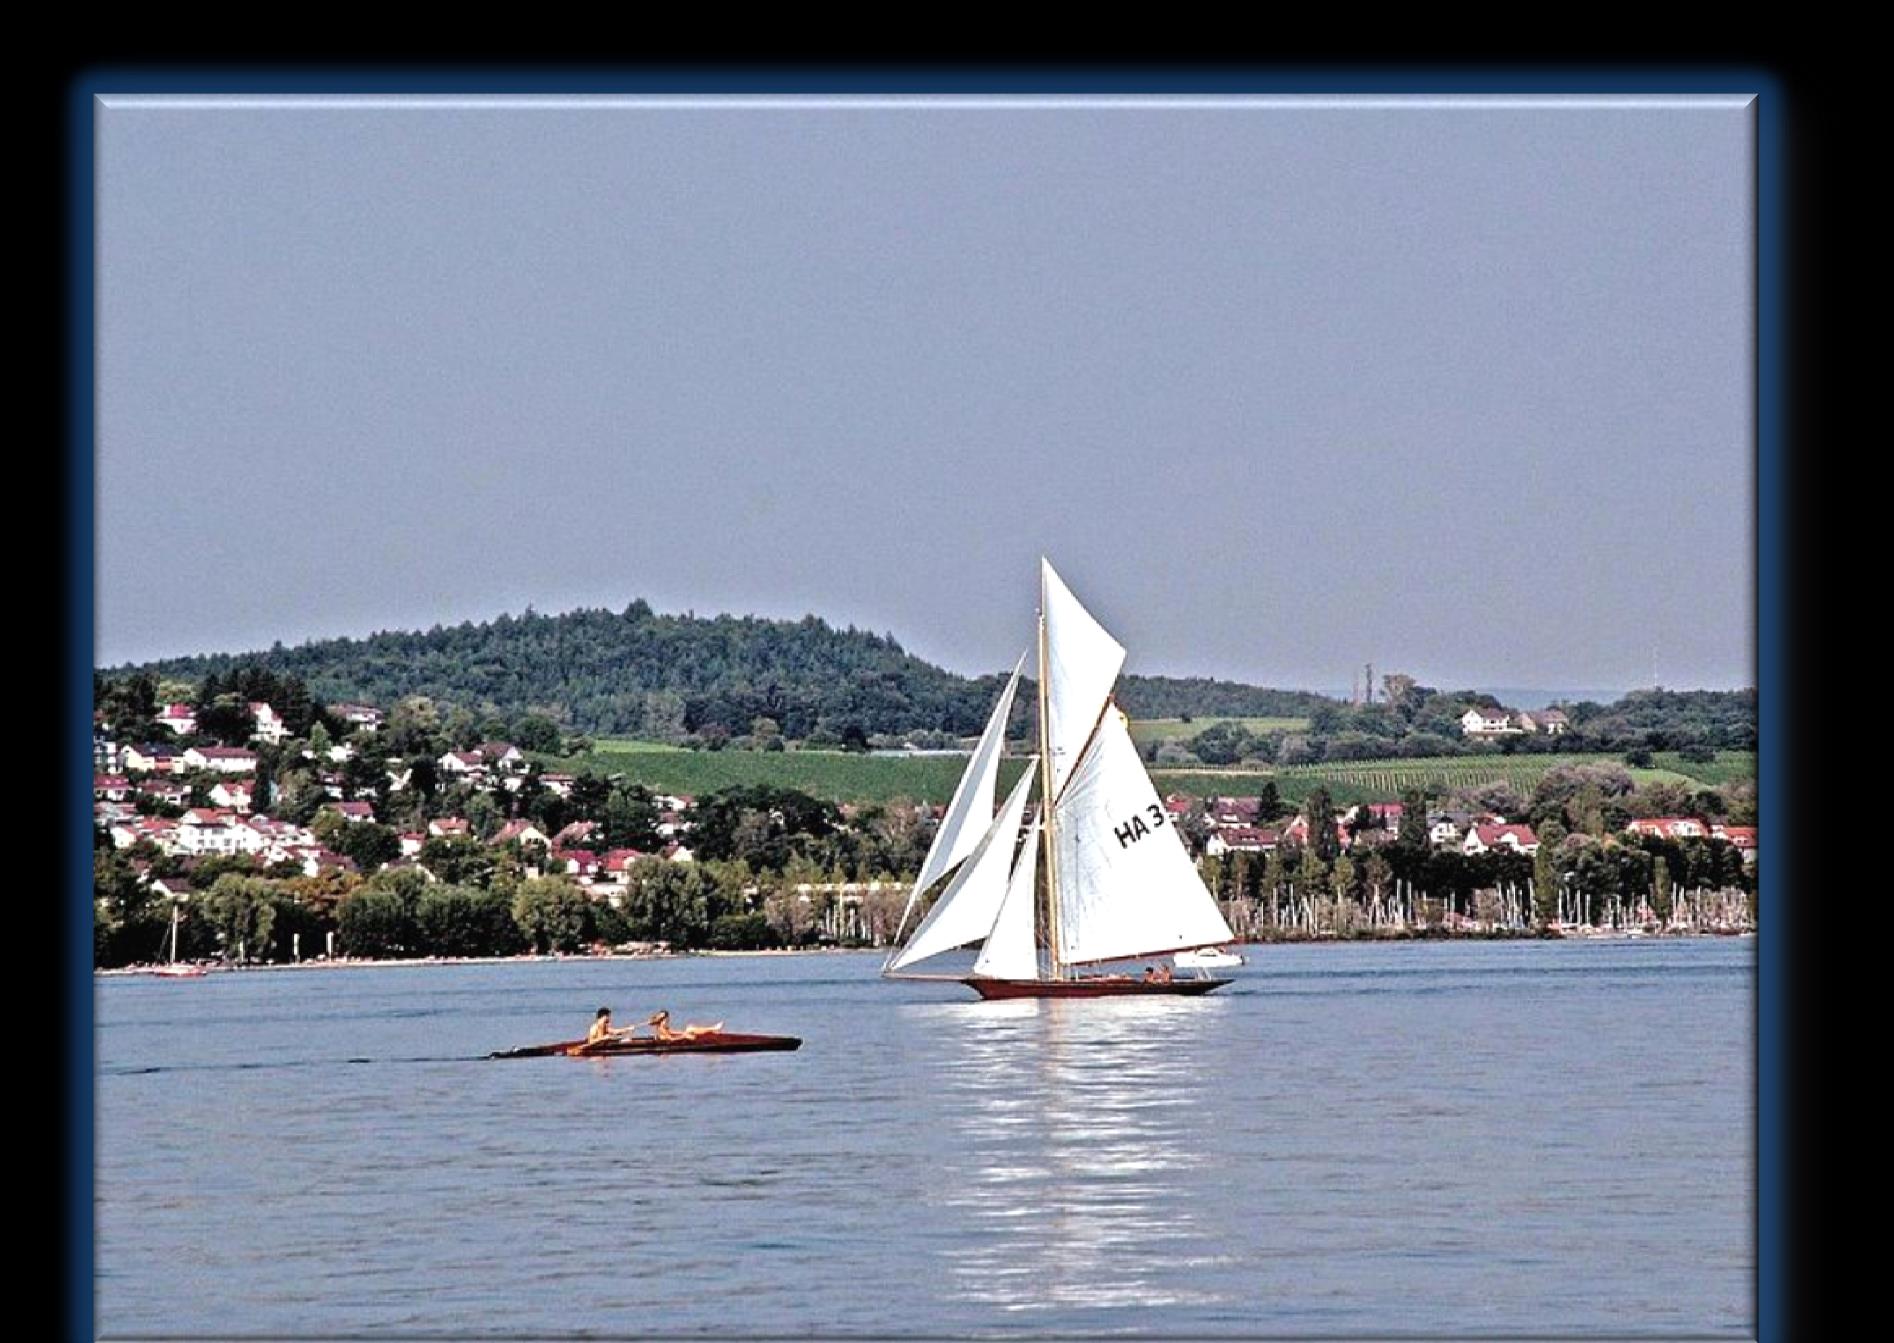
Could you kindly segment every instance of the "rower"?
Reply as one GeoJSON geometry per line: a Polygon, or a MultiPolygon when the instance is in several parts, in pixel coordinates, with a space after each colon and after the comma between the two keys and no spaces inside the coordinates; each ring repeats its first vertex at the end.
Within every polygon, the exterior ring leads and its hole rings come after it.
{"type": "Polygon", "coordinates": [[[600,1007],[586,1037],[586,1043],[590,1045],[618,1034],[613,1028],[611,1020],[611,1010],[607,1007],[600,1007]]]}
{"type": "Polygon", "coordinates": [[[690,1040],[703,1035],[720,1033],[723,1025],[722,1021],[709,1025],[687,1024],[681,1032],[670,1028],[668,1010],[660,1010],[651,1017],[646,1024],[650,1026],[655,1038],[662,1041],[690,1040]]]}

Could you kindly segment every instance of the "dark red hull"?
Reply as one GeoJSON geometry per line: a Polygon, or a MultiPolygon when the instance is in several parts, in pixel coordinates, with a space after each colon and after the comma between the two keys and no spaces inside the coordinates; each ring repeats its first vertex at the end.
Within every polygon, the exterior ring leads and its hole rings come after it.
{"type": "Polygon", "coordinates": [[[1179,978],[1166,981],[1150,981],[1128,976],[1105,976],[1059,980],[1005,980],[971,976],[960,981],[976,990],[983,999],[1058,998],[1090,998],[1135,995],[1202,995],[1229,984],[1231,980],[1215,978],[1179,978]]]}
{"type": "Polygon", "coordinates": [[[608,1041],[589,1046],[582,1040],[516,1048],[492,1053],[489,1058],[511,1058],[548,1056],[593,1057],[601,1056],[784,1051],[799,1049],[802,1041],[795,1037],[717,1032],[686,1039],[662,1041],[647,1037],[608,1041]]]}

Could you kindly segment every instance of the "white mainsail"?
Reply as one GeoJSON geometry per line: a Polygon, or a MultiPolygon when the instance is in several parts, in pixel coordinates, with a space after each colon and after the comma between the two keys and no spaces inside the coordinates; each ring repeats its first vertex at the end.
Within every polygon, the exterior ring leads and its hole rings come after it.
{"type": "Polygon", "coordinates": [[[1027,655],[1022,654],[1001,694],[943,816],[897,928],[897,937],[922,892],[975,850],[992,818],[1006,728],[1027,655]]]}
{"type": "Polygon", "coordinates": [[[953,878],[901,952],[895,956],[888,968],[895,971],[912,963],[985,938],[993,928],[1008,888],[1015,840],[1019,832],[1028,793],[1035,777],[1029,764],[998,814],[979,838],[974,852],[953,878]]]}
{"type": "Polygon", "coordinates": [[[994,924],[973,967],[975,974],[1001,979],[1034,979],[1040,975],[1035,939],[1035,910],[1038,843],[1042,821],[1036,818],[1018,858],[994,924]]]}
{"type": "Polygon", "coordinates": [[[1069,964],[1154,954],[1227,942],[1234,936],[1189,857],[1131,740],[1126,717],[1113,706],[1071,774],[1054,810],[1054,848],[1057,876],[1059,960],[1069,964]]]}
{"type": "Polygon", "coordinates": [[[1043,728],[1044,747],[1049,764],[1051,801],[1059,797],[1099,719],[1126,656],[1126,650],[1085,610],[1046,560],[1042,558],[1041,610],[1044,629],[1041,674],[1045,685],[1046,722],[1043,728]]]}

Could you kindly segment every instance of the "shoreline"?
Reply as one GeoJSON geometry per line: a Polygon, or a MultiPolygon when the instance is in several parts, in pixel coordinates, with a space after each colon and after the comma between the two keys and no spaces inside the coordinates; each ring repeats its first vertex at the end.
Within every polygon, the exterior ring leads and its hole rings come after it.
{"type": "MultiPolygon", "coordinates": [[[[749,958],[885,954],[885,947],[813,947],[740,950],[702,950],[582,953],[480,957],[352,958],[313,958],[301,961],[260,963],[238,966],[207,964],[198,966],[209,974],[524,964],[534,963],[617,962],[706,958],[749,958]]],[[[1758,930],[1753,929],[1644,932],[1639,930],[1600,929],[1587,932],[1405,930],[1346,935],[1328,934],[1293,934],[1233,939],[1228,945],[1235,947],[1512,941],[1591,942],[1663,941],[1755,937],[1758,930]]],[[[162,963],[94,969],[94,978],[151,977],[164,968],[162,963]]]]}

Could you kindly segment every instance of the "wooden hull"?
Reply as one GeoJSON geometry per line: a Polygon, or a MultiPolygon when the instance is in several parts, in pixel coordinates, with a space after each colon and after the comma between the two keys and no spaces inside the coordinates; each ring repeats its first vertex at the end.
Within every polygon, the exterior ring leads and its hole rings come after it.
{"type": "Polygon", "coordinates": [[[1003,980],[971,975],[961,981],[977,991],[983,999],[1054,998],[1089,998],[1142,995],[1202,995],[1229,984],[1230,979],[1210,978],[1177,978],[1167,981],[1149,981],[1129,976],[1104,976],[1058,980],[1003,980]]]}
{"type": "Polygon", "coordinates": [[[797,1037],[717,1032],[679,1040],[659,1040],[647,1037],[604,1041],[594,1045],[578,1040],[496,1051],[489,1058],[510,1058],[556,1056],[579,1057],[780,1051],[799,1050],[802,1041],[797,1037]]]}

